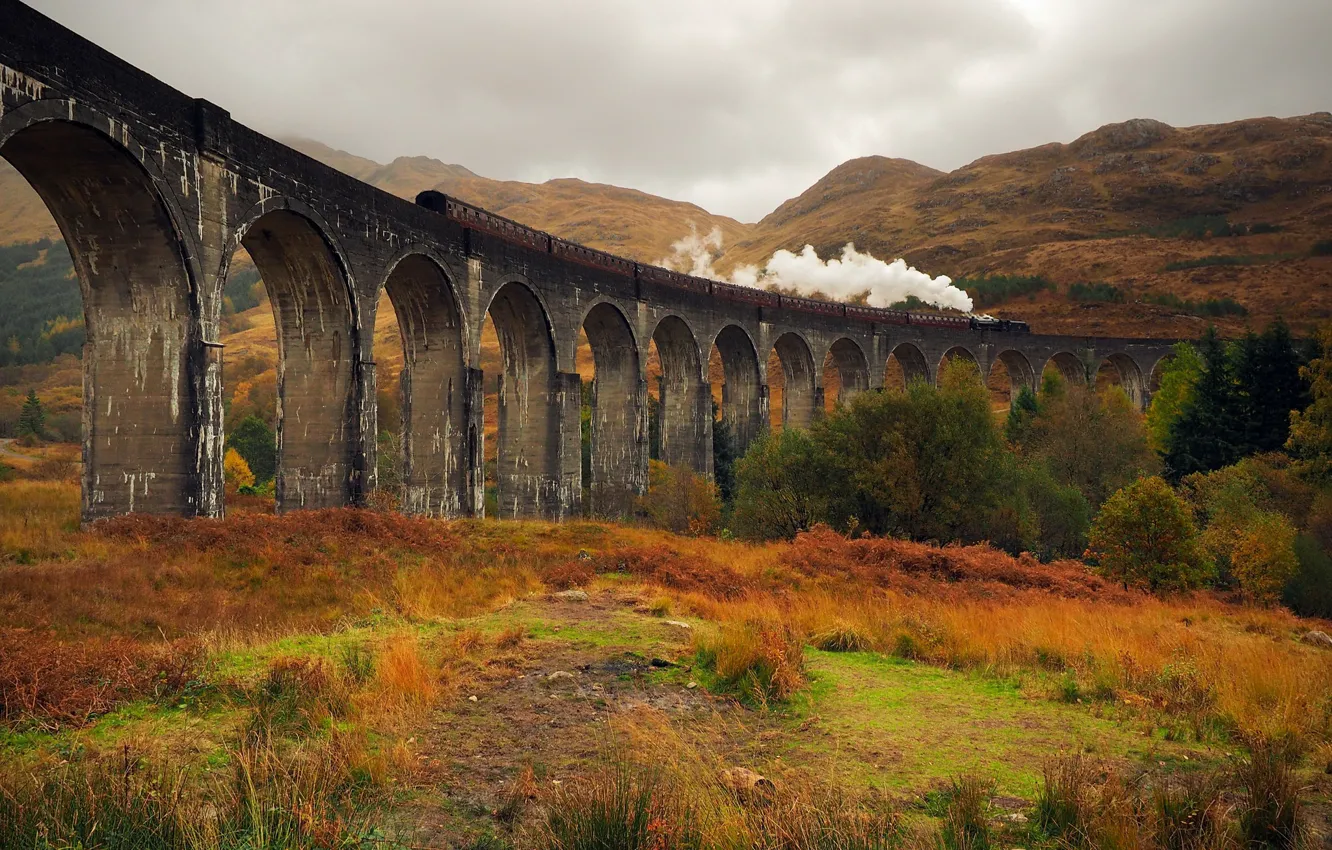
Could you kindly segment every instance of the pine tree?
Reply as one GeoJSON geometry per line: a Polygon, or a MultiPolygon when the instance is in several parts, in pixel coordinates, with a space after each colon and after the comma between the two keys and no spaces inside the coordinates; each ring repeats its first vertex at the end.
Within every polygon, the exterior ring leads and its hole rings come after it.
{"type": "Polygon", "coordinates": [[[1232,464],[1244,455],[1246,432],[1239,390],[1235,378],[1235,369],[1229,346],[1217,334],[1215,327],[1209,327],[1197,346],[1203,360],[1203,371],[1196,384],[1192,398],[1170,428],[1169,443],[1164,458],[1168,474],[1175,479],[1194,472],[1208,472],[1232,464]]]}
{"type": "Polygon", "coordinates": [[[17,426],[18,437],[40,437],[44,427],[46,415],[39,398],[34,389],[31,388],[21,411],[17,426]]]}
{"type": "Polygon", "coordinates": [[[1019,390],[1011,405],[1005,428],[1005,437],[1014,448],[1020,450],[1025,447],[1030,435],[1032,421],[1036,418],[1040,410],[1036,393],[1027,385],[1023,385],[1019,390]]]}
{"type": "Polygon", "coordinates": [[[1265,329],[1261,336],[1247,335],[1240,345],[1236,374],[1245,429],[1242,453],[1246,455],[1280,450],[1289,438],[1291,412],[1302,410],[1308,406],[1310,399],[1307,381],[1299,374],[1304,359],[1296,348],[1288,327],[1279,317],[1265,329]]]}
{"type": "Polygon", "coordinates": [[[720,496],[724,504],[729,505],[735,497],[736,487],[735,471],[736,455],[733,435],[729,421],[723,416],[718,416],[718,404],[713,400],[713,446],[714,478],[720,496]]]}

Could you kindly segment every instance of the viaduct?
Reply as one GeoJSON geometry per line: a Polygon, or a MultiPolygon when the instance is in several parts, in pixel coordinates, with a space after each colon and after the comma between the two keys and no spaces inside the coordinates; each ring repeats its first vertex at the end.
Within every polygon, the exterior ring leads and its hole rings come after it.
{"type": "Polygon", "coordinates": [[[223,347],[219,340],[223,288],[233,256],[242,245],[257,264],[274,308],[278,342],[278,510],[360,504],[375,485],[375,436],[381,426],[402,428],[405,510],[434,516],[481,515],[484,511],[482,326],[490,315],[500,338],[497,489],[500,515],[564,518],[585,510],[580,449],[581,382],[574,363],[579,330],[585,331],[595,361],[590,512],[621,515],[647,480],[648,348],[655,342],[661,363],[660,412],[662,460],[711,473],[713,413],[707,362],[715,344],[724,363],[723,413],[742,448],[768,422],[768,355],[776,351],[784,372],[783,422],[806,425],[820,406],[823,362],[830,353],[839,373],[841,399],[883,386],[885,365],[894,354],[908,376],[933,381],[943,359],[964,355],[985,374],[1002,361],[1014,385],[1033,384],[1049,363],[1074,380],[1087,380],[1108,360],[1132,398],[1145,405],[1150,374],[1170,349],[1165,341],[1065,337],[886,323],[864,315],[829,315],[792,299],[762,304],[654,280],[570,247],[559,254],[497,218],[479,227],[362,184],[232,120],[221,107],[180,93],[15,0],[0,0],[0,153],[40,194],[65,236],[80,281],[85,317],[82,510],[85,521],[133,511],[211,516],[223,514],[223,347]],[[402,423],[377,422],[374,330],[380,293],[388,292],[404,346],[402,423]]]}

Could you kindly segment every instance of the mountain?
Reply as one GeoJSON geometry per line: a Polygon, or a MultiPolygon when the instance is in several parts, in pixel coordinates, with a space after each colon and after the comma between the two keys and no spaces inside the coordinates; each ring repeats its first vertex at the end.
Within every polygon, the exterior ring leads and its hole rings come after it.
{"type": "Polygon", "coordinates": [[[1266,118],[1182,129],[1144,119],[1104,126],[1073,141],[982,158],[947,175],[908,161],[868,157],[847,162],[763,219],[749,237],[731,246],[720,264],[760,263],[778,248],[797,250],[809,242],[826,258],[849,240],[879,257],[903,257],[926,272],[973,278],[988,275],[1040,275],[1057,287],[996,305],[996,310],[1030,318],[1036,329],[1067,333],[1193,336],[1214,319],[1232,332],[1284,312],[1287,319],[1303,327],[1332,315],[1332,256],[1314,256],[1314,246],[1332,239],[1332,113],[1284,119],[1266,118]],[[1124,303],[1071,300],[1068,287],[1076,283],[1113,286],[1124,303]],[[1250,315],[1195,316],[1210,299],[1214,304],[1232,298],[1250,315]]]}
{"type": "Polygon", "coordinates": [[[61,234],[38,194],[17,171],[4,160],[0,158],[0,246],[36,242],[42,239],[60,240],[61,234]]]}

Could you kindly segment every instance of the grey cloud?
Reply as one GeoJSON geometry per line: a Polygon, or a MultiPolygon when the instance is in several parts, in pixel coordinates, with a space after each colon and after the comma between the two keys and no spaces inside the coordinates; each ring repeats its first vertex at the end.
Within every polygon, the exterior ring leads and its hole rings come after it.
{"type": "Polygon", "coordinates": [[[418,153],[461,164],[489,177],[532,180],[574,175],[694,201],[714,211],[753,221],[849,157],[870,154],[902,156],[948,170],[988,153],[1072,138],[1105,122],[1145,115],[1179,125],[1326,109],[1332,61],[1320,42],[1332,28],[1332,3],[1316,0],[684,0],[673,2],[494,0],[485,3],[426,0],[234,0],[226,4],[189,0],[37,0],[38,6],[77,31],[191,94],[217,101],[246,123],[271,134],[299,133],[377,160],[418,153]]]}

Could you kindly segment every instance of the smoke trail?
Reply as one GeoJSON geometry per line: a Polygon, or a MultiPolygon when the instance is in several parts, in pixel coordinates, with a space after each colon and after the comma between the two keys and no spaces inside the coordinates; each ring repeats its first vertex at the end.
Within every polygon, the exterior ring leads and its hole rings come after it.
{"type": "Polygon", "coordinates": [[[910,266],[902,259],[887,262],[856,250],[852,242],[843,247],[840,258],[820,259],[812,246],[808,245],[798,254],[784,249],[776,251],[762,268],[751,265],[737,266],[728,278],[715,271],[714,262],[721,256],[723,243],[721,229],[714,227],[707,235],[700,235],[691,223],[691,234],[672,244],[672,255],[659,261],[663,267],[705,278],[755,287],[778,286],[805,295],[819,292],[839,301],[868,292],[869,306],[884,307],[912,296],[934,306],[971,312],[973,301],[966,292],[953,286],[951,278],[941,275],[935,278],[910,266]]]}

